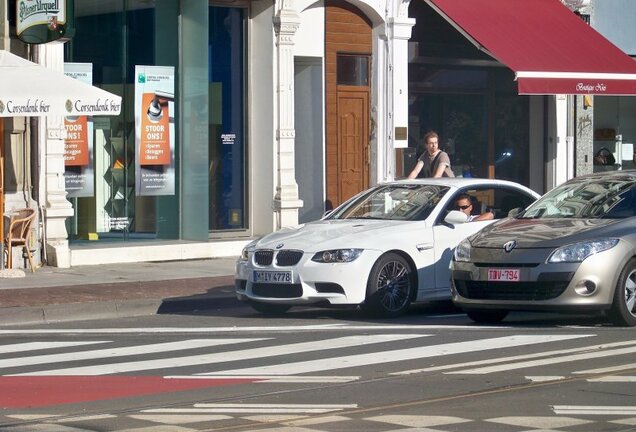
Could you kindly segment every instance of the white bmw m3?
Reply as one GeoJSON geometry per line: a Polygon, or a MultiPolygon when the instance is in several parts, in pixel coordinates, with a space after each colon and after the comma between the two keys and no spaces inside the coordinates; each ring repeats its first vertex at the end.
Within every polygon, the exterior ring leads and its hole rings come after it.
{"type": "Polygon", "coordinates": [[[503,217],[513,208],[526,207],[540,196],[522,185],[502,180],[464,178],[443,178],[396,181],[377,185],[349,199],[320,220],[271,233],[247,245],[236,263],[235,286],[238,299],[248,303],[257,311],[268,314],[282,314],[292,306],[311,305],[357,305],[374,316],[391,317],[404,313],[412,302],[447,300],[451,298],[449,264],[455,245],[494,220],[468,222],[468,216],[455,207],[455,202],[462,193],[470,196],[474,215],[490,210],[496,219],[503,217]]]}

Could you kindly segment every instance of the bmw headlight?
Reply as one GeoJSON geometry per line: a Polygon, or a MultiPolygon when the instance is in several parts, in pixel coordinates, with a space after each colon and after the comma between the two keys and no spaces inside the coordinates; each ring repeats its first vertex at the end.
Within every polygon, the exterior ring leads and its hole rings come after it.
{"type": "Polygon", "coordinates": [[[608,240],[603,240],[584,242],[574,244],[561,247],[555,250],[548,259],[547,263],[579,262],[581,262],[591,255],[608,250],[616,246],[620,240],[616,239],[606,239],[608,240]]]}
{"type": "Polygon", "coordinates": [[[351,262],[358,258],[362,254],[363,249],[335,249],[333,250],[327,250],[318,252],[312,257],[312,261],[322,263],[346,263],[351,262]]]}
{"type": "Polygon", "coordinates": [[[455,249],[454,254],[454,260],[458,262],[469,262],[471,253],[471,246],[470,242],[466,239],[465,239],[459,243],[455,249]]]}
{"type": "Polygon", "coordinates": [[[242,250],[241,254],[239,258],[239,261],[247,262],[249,259],[250,255],[254,252],[257,241],[253,241],[249,243],[242,249],[242,250]]]}

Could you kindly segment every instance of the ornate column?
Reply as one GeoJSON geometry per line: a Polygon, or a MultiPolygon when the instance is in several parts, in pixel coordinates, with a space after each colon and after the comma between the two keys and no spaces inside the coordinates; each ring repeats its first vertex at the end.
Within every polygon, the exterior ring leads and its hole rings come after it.
{"type": "Polygon", "coordinates": [[[389,113],[386,120],[389,139],[387,145],[390,149],[387,162],[387,177],[392,178],[395,174],[395,161],[396,149],[408,147],[408,65],[409,61],[408,46],[412,28],[415,24],[415,20],[403,14],[408,12],[408,2],[401,2],[402,7],[398,16],[388,18],[387,23],[387,32],[389,48],[389,55],[387,61],[387,97],[389,113]]]}
{"type": "MultiPolygon", "coordinates": [[[[60,116],[48,116],[43,122],[46,126],[40,133],[39,142],[44,144],[40,149],[41,165],[44,170],[43,186],[41,181],[40,200],[45,199],[45,220],[46,248],[48,263],[53,266],[66,268],[70,267],[70,250],[68,244],[68,235],[65,223],[67,218],[73,216],[74,212],[70,202],[66,198],[64,175],[64,140],[66,133],[64,125],[64,118],[60,116]]],[[[63,72],[63,43],[50,43],[37,46],[39,63],[51,69],[63,72]]]]}
{"type": "Polygon", "coordinates": [[[273,19],[276,37],[276,56],[277,60],[276,95],[275,104],[277,105],[276,128],[277,166],[276,186],[274,200],[274,210],[276,214],[276,229],[298,224],[298,210],[303,206],[303,202],[299,198],[295,174],[294,83],[294,70],[293,37],[300,24],[300,17],[291,6],[291,0],[284,0],[277,16],[273,19]]]}

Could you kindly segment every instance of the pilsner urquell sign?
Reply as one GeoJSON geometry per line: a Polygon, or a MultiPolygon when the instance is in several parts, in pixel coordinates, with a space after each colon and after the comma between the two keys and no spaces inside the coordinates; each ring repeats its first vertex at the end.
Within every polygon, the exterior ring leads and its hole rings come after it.
{"type": "Polygon", "coordinates": [[[68,10],[72,16],[72,0],[16,0],[16,26],[18,38],[27,43],[36,44],[46,43],[70,36],[66,34],[69,27],[69,15],[68,10]],[[67,2],[71,4],[69,9],[67,2]]]}

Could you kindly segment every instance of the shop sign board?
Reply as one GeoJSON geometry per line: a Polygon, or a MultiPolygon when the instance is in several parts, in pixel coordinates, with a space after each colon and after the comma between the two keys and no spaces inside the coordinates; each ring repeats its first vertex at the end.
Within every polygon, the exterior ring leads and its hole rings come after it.
{"type": "Polygon", "coordinates": [[[71,35],[71,27],[74,5],[72,0],[16,0],[16,32],[19,39],[26,43],[37,44],[47,43],[61,39],[68,39],[71,35]]]}

